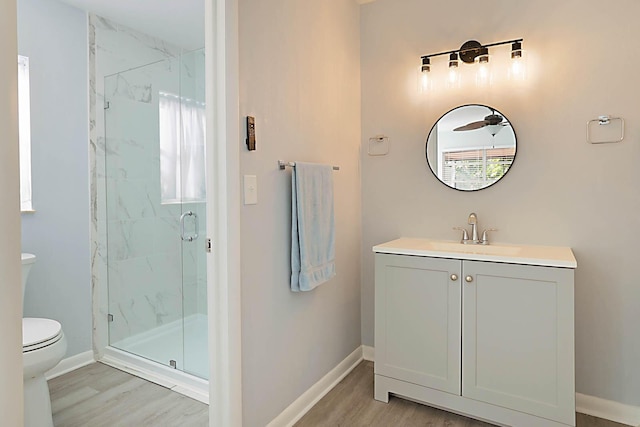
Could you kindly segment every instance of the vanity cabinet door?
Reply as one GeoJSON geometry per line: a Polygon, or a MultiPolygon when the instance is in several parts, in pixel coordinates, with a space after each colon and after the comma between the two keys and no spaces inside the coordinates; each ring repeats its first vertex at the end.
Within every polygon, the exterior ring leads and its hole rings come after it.
{"type": "Polygon", "coordinates": [[[375,373],[392,378],[458,395],[460,394],[460,365],[461,291],[460,286],[461,261],[457,260],[383,254],[376,254],[375,291],[375,373]]]}
{"type": "Polygon", "coordinates": [[[575,426],[574,355],[574,326],[573,269],[502,264],[487,262],[463,261],[463,363],[462,396],[550,419],[575,426]]]}

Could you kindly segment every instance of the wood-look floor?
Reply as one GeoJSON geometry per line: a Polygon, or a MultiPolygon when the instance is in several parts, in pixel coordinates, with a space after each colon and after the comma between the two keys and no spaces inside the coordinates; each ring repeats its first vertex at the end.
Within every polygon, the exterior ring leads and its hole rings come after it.
{"type": "MultiPolygon", "coordinates": [[[[490,427],[490,424],[485,423],[391,396],[388,404],[373,400],[373,362],[364,362],[359,365],[332,390],[311,409],[294,427],[388,427],[392,426],[413,427],[423,426],[440,427],[490,427]]],[[[577,427],[627,427],[620,424],[581,414],[577,414],[577,427]]]]}
{"type": "MultiPolygon", "coordinates": [[[[208,406],[162,387],[100,363],[95,363],[49,381],[55,427],[204,427],[208,425],[208,406]]],[[[488,427],[488,424],[391,396],[389,404],[373,400],[373,363],[363,362],[310,410],[294,427],[488,427]]],[[[627,427],[620,424],[577,413],[577,427],[627,427]]]]}
{"type": "Polygon", "coordinates": [[[202,403],[145,380],[100,363],[94,363],[49,381],[54,423],[56,427],[171,427],[208,427],[208,405],[202,403]]]}

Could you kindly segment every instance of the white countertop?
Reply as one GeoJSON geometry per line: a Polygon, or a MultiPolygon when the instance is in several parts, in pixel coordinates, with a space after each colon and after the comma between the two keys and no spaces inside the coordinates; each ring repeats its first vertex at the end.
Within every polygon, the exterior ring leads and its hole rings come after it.
{"type": "Polygon", "coordinates": [[[457,241],[446,241],[411,238],[401,238],[372,247],[374,252],[381,253],[456,259],[497,262],[517,264],[569,268],[577,268],[577,262],[571,249],[567,247],[514,245],[499,244],[481,245],[465,245],[457,241]]]}

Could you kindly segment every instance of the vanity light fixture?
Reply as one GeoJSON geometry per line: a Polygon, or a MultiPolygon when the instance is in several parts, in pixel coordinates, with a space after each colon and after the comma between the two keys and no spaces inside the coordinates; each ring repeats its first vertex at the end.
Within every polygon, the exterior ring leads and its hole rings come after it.
{"type": "MultiPolygon", "coordinates": [[[[458,68],[459,62],[458,58],[463,62],[469,64],[478,63],[479,67],[476,76],[476,84],[479,86],[484,86],[491,83],[491,73],[489,67],[490,56],[488,48],[508,44],[512,45],[511,57],[513,62],[509,72],[509,76],[515,79],[520,79],[524,78],[525,67],[522,46],[523,38],[487,44],[482,44],[475,40],[471,40],[464,43],[459,49],[455,50],[430,54],[422,56],[422,66],[420,70],[423,77],[422,82],[430,81],[431,66],[430,59],[438,56],[449,55],[449,71],[448,86],[455,86],[459,85],[459,72],[458,68]]],[[[423,84],[422,90],[427,89],[423,84]]]]}

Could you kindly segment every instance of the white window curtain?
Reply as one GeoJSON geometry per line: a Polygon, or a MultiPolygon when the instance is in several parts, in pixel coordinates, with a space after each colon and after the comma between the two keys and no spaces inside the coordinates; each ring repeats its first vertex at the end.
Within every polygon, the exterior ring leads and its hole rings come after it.
{"type": "Polygon", "coordinates": [[[162,203],[172,203],[190,201],[205,201],[205,195],[205,104],[196,101],[165,92],[160,92],[159,96],[161,195],[162,203]]]}
{"type": "Polygon", "coordinates": [[[20,189],[21,211],[29,211],[33,210],[32,199],[31,167],[31,141],[30,118],[30,95],[29,72],[29,58],[22,56],[18,56],[18,103],[19,125],[19,144],[20,166],[20,189]]]}

